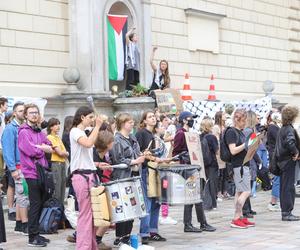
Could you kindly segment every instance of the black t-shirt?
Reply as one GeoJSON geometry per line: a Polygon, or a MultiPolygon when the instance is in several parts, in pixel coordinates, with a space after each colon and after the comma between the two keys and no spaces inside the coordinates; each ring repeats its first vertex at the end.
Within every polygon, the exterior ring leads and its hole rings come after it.
{"type": "MultiPolygon", "coordinates": [[[[95,162],[104,163],[102,162],[110,164],[109,160],[107,160],[105,156],[104,156],[103,160],[101,157],[100,159],[100,156],[95,147],[93,149],[93,161],[95,162]]],[[[103,175],[103,170],[97,167],[97,170],[96,171],[100,179],[103,175]]]]}
{"type": "MultiPolygon", "coordinates": [[[[138,142],[140,147],[140,151],[142,152],[147,149],[151,141],[152,143],[149,149],[153,149],[155,148],[154,137],[153,133],[145,128],[142,129],[136,133],[136,138],[138,142]]],[[[147,162],[149,161],[146,161],[143,163],[143,167],[147,167],[147,162]]]]}
{"type": "Polygon", "coordinates": [[[270,155],[274,152],[275,148],[276,141],[278,133],[280,128],[276,125],[275,124],[271,124],[268,126],[267,135],[267,148],[270,154],[270,155]]]}
{"type": "Polygon", "coordinates": [[[62,141],[66,149],[66,150],[69,154],[68,159],[70,163],[71,155],[70,144],[70,140],[69,133],[64,133],[62,136],[62,141]]]}
{"type": "MultiPolygon", "coordinates": [[[[236,146],[239,146],[243,144],[246,140],[246,138],[242,131],[235,128],[231,128],[226,132],[225,139],[227,145],[232,144],[236,144],[236,146]]],[[[248,152],[244,149],[239,153],[231,157],[231,163],[233,167],[233,168],[240,167],[242,166],[244,159],[247,153],[248,152]]],[[[249,166],[249,162],[248,162],[244,165],[249,166]]]]}
{"type": "Polygon", "coordinates": [[[150,143],[151,142],[152,142],[152,146],[151,144],[150,149],[153,149],[155,147],[154,142],[154,135],[150,131],[145,128],[142,129],[136,133],[136,138],[138,142],[140,147],[140,151],[142,152],[146,149],[147,149],[150,143]]]}
{"type": "Polygon", "coordinates": [[[218,141],[216,136],[212,134],[206,134],[204,133],[200,135],[201,140],[205,135],[210,152],[211,157],[212,155],[212,162],[209,167],[211,167],[218,168],[218,164],[216,156],[217,151],[219,150],[219,146],[218,141]]]}

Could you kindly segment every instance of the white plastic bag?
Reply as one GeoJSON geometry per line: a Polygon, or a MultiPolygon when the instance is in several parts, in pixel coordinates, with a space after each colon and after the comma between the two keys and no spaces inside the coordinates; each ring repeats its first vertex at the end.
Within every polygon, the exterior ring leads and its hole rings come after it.
{"type": "Polygon", "coordinates": [[[70,223],[73,229],[76,229],[77,225],[77,221],[79,214],[79,212],[77,211],[75,211],[75,200],[74,196],[69,196],[71,197],[67,198],[67,207],[65,209],[65,215],[67,219],[70,223]]]}

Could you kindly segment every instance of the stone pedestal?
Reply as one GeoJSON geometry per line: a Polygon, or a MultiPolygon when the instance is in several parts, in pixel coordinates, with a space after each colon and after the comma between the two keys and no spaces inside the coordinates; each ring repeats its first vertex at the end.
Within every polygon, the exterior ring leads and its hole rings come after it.
{"type": "Polygon", "coordinates": [[[114,99],[110,96],[106,94],[99,94],[77,93],[73,93],[71,94],[64,94],[60,96],[48,98],[47,100],[48,102],[46,108],[45,118],[47,119],[51,117],[57,117],[62,123],[66,116],[72,115],[72,117],[80,106],[88,106],[87,97],[92,95],[97,112],[110,116],[114,113],[113,107],[113,103],[114,99]]]}
{"type": "Polygon", "coordinates": [[[125,112],[131,114],[133,117],[135,121],[140,121],[142,113],[145,111],[150,110],[154,110],[155,105],[155,101],[153,98],[149,97],[131,97],[129,98],[118,98],[114,100],[113,104],[114,110],[116,114],[125,112]]]}
{"type": "Polygon", "coordinates": [[[94,101],[97,112],[101,114],[105,114],[110,117],[117,114],[122,113],[128,113],[132,115],[135,121],[139,121],[143,112],[149,110],[154,110],[155,106],[155,100],[150,97],[141,97],[119,98],[114,99],[113,97],[102,94],[92,94],[75,93],[71,94],[64,94],[60,96],[49,98],[47,100],[48,102],[46,108],[45,119],[50,119],[48,118],[54,117],[58,118],[63,125],[64,118],[67,116],[73,116],[78,108],[81,106],[85,106],[89,105],[87,101],[87,96],[92,96],[94,101]]]}

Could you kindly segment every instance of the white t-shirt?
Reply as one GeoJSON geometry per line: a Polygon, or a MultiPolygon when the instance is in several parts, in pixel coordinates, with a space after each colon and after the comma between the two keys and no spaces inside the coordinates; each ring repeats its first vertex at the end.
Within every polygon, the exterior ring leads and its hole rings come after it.
{"type": "Polygon", "coordinates": [[[83,146],[78,143],[78,139],[81,137],[87,137],[84,131],[78,128],[72,128],[70,132],[70,138],[71,156],[71,160],[70,164],[71,168],[71,172],[72,172],[76,170],[96,170],[95,163],[94,165],[93,158],[93,147],[87,148],[83,146]]]}

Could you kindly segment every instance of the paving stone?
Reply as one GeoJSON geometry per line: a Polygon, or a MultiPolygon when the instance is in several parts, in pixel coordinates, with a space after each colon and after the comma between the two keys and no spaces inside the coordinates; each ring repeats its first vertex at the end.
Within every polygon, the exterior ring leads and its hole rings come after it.
{"type": "MultiPolygon", "coordinates": [[[[159,230],[161,235],[167,238],[167,242],[156,242],[150,244],[157,249],[171,250],[182,249],[229,250],[235,249],[252,250],[260,249],[271,250],[299,249],[300,243],[300,236],[298,232],[300,231],[300,222],[282,222],[280,212],[268,212],[267,207],[270,197],[270,192],[265,192],[261,191],[257,193],[257,197],[251,199],[252,207],[258,213],[255,217],[256,227],[241,230],[231,228],[230,224],[233,214],[233,200],[225,200],[219,203],[216,211],[206,211],[207,222],[212,225],[217,227],[217,231],[212,233],[208,232],[197,233],[183,233],[183,206],[170,206],[169,211],[170,215],[178,221],[178,225],[160,225],[159,230]]],[[[0,245],[6,250],[22,249],[26,250],[32,248],[27,247],[27,237],[13,233],[14,223],[7,220],[7,213],[5,213],[6,219],[7,234],[8,242],[0,245]]],[[[65,240],[67,236],[73,233],[72,229],[60,230],[58,234],[50,235],[46,235],[52,240],[47,249],[54,250],[75,249],[75,245],[70,243],[65,240]]],[[[110,231],[104,237],[104,242],[108,244],[112,244],[114,237],[114,232],[110,231]]],[[[300,199],[296,198],[294,213],[300,215],[300,199]]],[[[138,234],[139,220],[135,220],[133,234],[138,234]]],[[[194,226],[200,226],[196,221],[195,209],[193,210],[193,222],[194,226]]]]}

